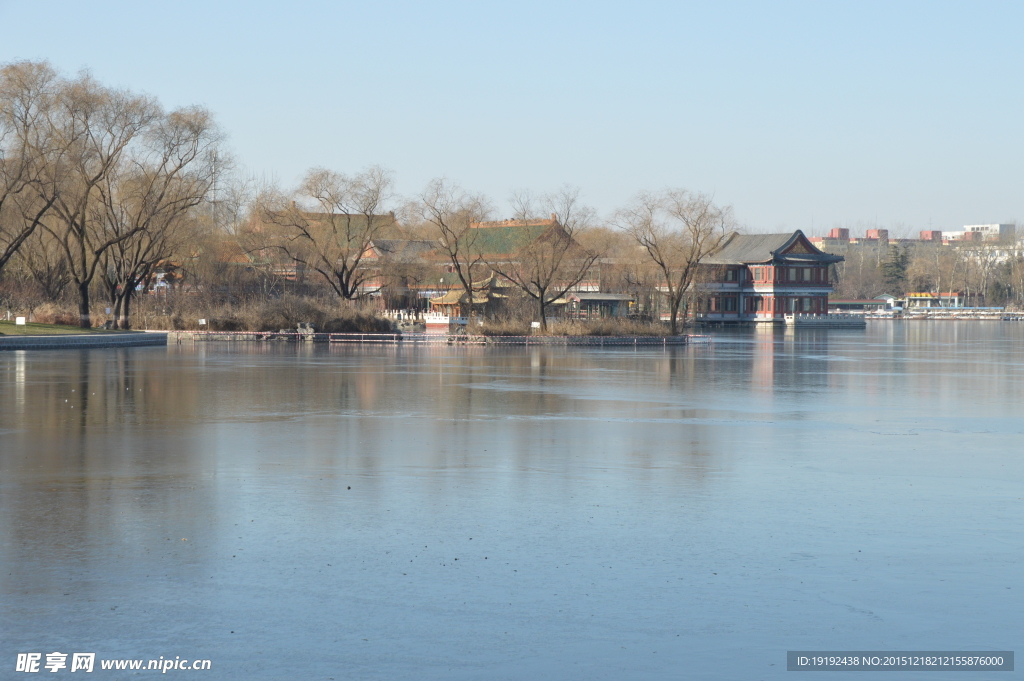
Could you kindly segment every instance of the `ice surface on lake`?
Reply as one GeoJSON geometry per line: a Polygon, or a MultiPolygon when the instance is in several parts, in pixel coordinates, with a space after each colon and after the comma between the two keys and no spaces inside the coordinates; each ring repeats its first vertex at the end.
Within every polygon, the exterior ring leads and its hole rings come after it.
{"type": "Polygon", "coordinates": [[[0,353],[0,669],[12,670],[17,652],[97,652],[97,658],[211,658],[213,679],[775,679],[786,677],[786,650],[1013,650],[1022,639],[1024,528],[1024,324],[872,322],[867,330],[722,333],[711,346],[669,349],[348,347],[196,344],[154,349],[0,353]]]}

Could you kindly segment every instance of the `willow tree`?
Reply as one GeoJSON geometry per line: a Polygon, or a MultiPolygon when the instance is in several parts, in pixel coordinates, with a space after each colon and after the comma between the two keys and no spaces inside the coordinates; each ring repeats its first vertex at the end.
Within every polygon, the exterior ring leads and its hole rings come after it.
{"type": "Polygon", "coordinates": [[[74,80],[61,83],[50,122],[53,127],[54,143],[44,165],[46,176],[39,189],[39,200],[52,202],[52,208],[43,224],[65,256],[70,274],[79,297],[79,323],[84,328],[91,327],[90,290],[107,250],[145,228],[142,224],[120,233],[112,233],[98,208],[102,188],[127,159],[131,145],[162,117],[161,109],[151,98],[102,86],[86,74],[74,80]]]}
{"type": "Polygon", "coordinates": [[[395,223],[394,214],[384,208],[391,196],[393,181],[390,173],[379,167],[371,167],[361,173],[351,176],[320,168],[309,171],[298,189],[290,196],[272,193],[261,196],[258,218],[244,239],[251,250],[274,251],[285,255],[290,263],[316,272],[341,299],[352,300],[365,293],[364,286],[376,273],[364,263],[374,239],[381,238],[395,223]]]}
{"type": "Polygon", "coordinates": [[[487,257],[490,268],[512,283],[536,304],[536,316],[542,330],[547,330],[547,310],[550,304],[578,286],[590,274],[601,254],[583,247],[576,238],[593,225],[594,210],[580,202],[580,190],[567,186],[554,193],[542,196],[537,203],[528,193],[520,193],[513,196],[511,203],[520,222],[550,223],[550,227],[538,235],[526,230],[520,230],[518,240],[504,253],[489,253],[487,257]],[[550,215],[550,220],[538,219],[535,203],[550,215]]]}
{"type": "Polygon", "coordinates": [[[197,241],[197,208],[210,199],[215,183],[225,164],[221,145],[222,137],[208,111],[197,106],[173,111],[154,122],[132,154],[105,177],[98,187],[93,220],[114,241],[104,253],[103,277],[113,304],[115,328],[129,329],[130,305],[138,286],[149,279],[159,265],[177,254],[182,254],[197,241]]]}
{"type": "Polygon", "coordinates": [[[53,205],[54,196],[41,197],[39,190],[45,175],[46,165],[54,150],[54,137],[49,121],[54,108],[58,81],[56,72],[46,63],[29,62],[16,62],[0,67],[0,272],[36,230],[53,205]]]}
{"type": "Polygon", "coordinates": [[[676,334],[679,330],[679,316],[682,309],[684,319],[688,312],[689,302],[696,293],[701,260],[719,249],[726,240],[733,221],[730,207],[718,207],[708,195],[677,189],[654,193],[641,193],[624,209],[618,212],[617,221],[641,248],[650,263],[660,274],[661,287],[669,308],[671,333],[676,334]]]}
{"type": "Polygon", "coordinates": [[[446,265],[459,281],[467,303],[465,313],[471,326],[474,308],[474,298],[477,294],[487,268],[480,238],[481,231],[473,226],[488,217],[491,209],[487,197],[467,193],[457,186],[443,179],[432,180],[421,195],[418,206],[419,217],[429,224],[436,241],[436,251],[444,257],[446,265]]]}
{"type": "Polygon", "coordinates": [[[17,253],[16,261],[24,273],[36,283],[45,299],[51,302],[61,300],[71,283],[71,277],[65,254],[49,232],[38,228],[23,243],[17,253]]]}

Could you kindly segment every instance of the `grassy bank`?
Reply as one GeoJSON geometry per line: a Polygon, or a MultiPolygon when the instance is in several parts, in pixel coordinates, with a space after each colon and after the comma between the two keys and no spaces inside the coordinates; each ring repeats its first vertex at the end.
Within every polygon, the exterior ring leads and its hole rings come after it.
{"type": "Polygon", "coordinates": [[[28,323],[24,325],[17,325],[12,321],[0,321],[0,335],[11,336],[43,336],[60,335],[117,333],[119,332],[100,329],[83,329],[77,326],[56,324],[28,323]]]}
{"type": "Polygon", "coordinates": [[[179,300],[174,310],[145,313],[144,322],[148,328],[170,330],[275,332],[284,329],[294,330],[299,323],[310,323],[317,332],[338,333],[387,333],[396,330],[390,321],[351,305],[340,304],[336,301],[323,301],[292,296],[283,296],[272,300],[235,304],[203,305],[199,301],[179,300]],[[204,326],[198,323],[201,317],[207,322],[204,326]]]}
{"type": "MultiPolygon", "coordinates": [[[[310,323],[319,333],[394,333],[397,329],[392,321],[376,315],[374,310],[357,304],[287,295],[272,299],[234,302],[212,302],[201,296],[182,295],[163,297],[141,297],[133,308],[132,325],[135,330],[151,329],[172,331],[273,332],[285,329],[294,331],[299,323],[310,323]]],[[[621,318],[586,321],[574,320],[549,320],[546,331],[533,328],[528,318],[487,319],[482,326],[474,324],[471,333],[488,336],[553,336],[658,337],[670,335],[669,325],[658,322],[644,322],[621,318]]],[[[77,320],[77,310],[70,304],[45,304],[33,310],[35,322],[16,327],[14,322],[0,322],[0,334],[25,336],[94,333],[119,333],[99,328],[84,330],[70,322],[77,320]]],[[[96,309],[92,322],[99,327],[110,318],[96,309]]]]}

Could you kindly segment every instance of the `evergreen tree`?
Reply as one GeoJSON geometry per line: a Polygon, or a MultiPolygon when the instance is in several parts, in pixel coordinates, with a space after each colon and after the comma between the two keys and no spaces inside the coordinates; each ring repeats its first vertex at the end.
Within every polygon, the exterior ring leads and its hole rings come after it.
{"type": "Polygon", "coordinates": [[[909,258],[906,252],[901,250],[897,245],[891,245],[889,251],[889,258],[881,264],[883,280],[888,294],[899,296],[905,294],[909,258]]]}

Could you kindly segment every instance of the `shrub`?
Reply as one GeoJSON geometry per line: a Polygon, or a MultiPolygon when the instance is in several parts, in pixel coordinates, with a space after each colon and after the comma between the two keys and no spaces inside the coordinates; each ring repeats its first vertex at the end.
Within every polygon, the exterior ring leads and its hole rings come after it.
{"type": "Polygon", "coordinates": [[[44,303],[33,311],[32,316],[35,322],[46,324],[69,325],[77,326],[79,323],[79,317],[77,311],[55,303],[44,303]]]}
{"type": "Polygon", "coordinates": [[[350,316],[334,318],[329,320],[320,327],[315,327],[316,331],[321,331],[327,333],[391,333],[396,330],[389,320],[362,313],[356,313],[350,316]]]}
{"type": "Polygon", "coordinates": [[[531,329],[529,323],[511,320],[490,320],[484,322],[484,324],[478,328],[477,332],[482,335],[487,336],[521,336],[530,335],[531,329]]]}
{"type": "Polygon", "coordinates": [[[211,317],[207,322],[209,330],[214,331],[244,331],[242,322],[238,319],[232,316],[224,317],[211,317]]]}
{"type": "Polygon", "coordinates": [[[659,322],[642,322],[621,318],[609,318],[595,321],[569,320],[549,322],[546,335],[567,336],[664,336],[670,335],[670,328],[659,322]]]}

